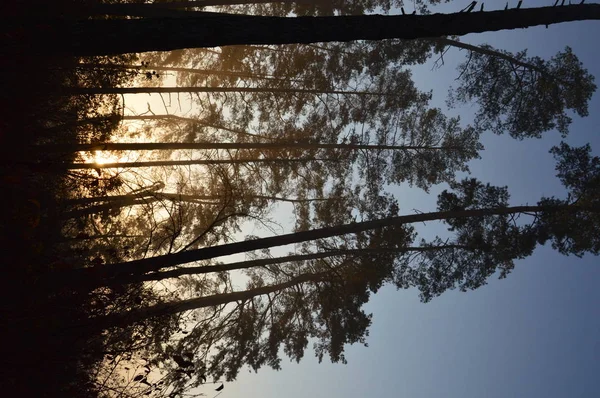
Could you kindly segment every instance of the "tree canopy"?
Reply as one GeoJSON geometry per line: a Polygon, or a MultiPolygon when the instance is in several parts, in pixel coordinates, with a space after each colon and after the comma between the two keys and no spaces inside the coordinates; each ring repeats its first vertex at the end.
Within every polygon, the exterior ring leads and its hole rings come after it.
{"type": "Polygon", "coordinates": [[[535,204],[513,202],[509,188],[476,179],[469,173],[485,155],[482,136],[492,133],[520,140],[541,138],[555,130],[567,138],[573,117],[588,117],[595,80],[569,46],[548,59],[458,40],[464,34],[600,18],[600,5],[590,4],[488,11],[470,6],[451,14],[433,14],[441,0],[419,0],[410,5],[400,0],[336,1],[61,1],[52,6],[40,1],[13,3],[0,33],[0,47],[8,56],[2,101],[8,115],[0,126],[0,140],[14,135],[17,145],[3,146],[2,182],[9,200],[3,211],[2,233],[8,276],[3,324],[15,349],[4,349],[11,388],[25,396],[193,396],[207,386],[235,380],[242,369],[281,368],[283,357],[300,362],[311,345],[319,361],[345,362],[348,344],[366,344],[373,316],[363,308],[384,285],[416,290],[425,303],[452,289],[467,291],[482,287],[493,277],[504,278],[539,246],[548,245],[562,255],[599,255],[600,161],[589,145],[576,147],[564,142],[551,149],[564,194],[533,199],[535,204]],[[449,49],[468,50],[446,104],[452,107],[475,105],[471,125],[433,100],[434,93],[421,89],[413,71],[434,59],[441,60],[449,49]],[[399,188],[438,192],[436,209],[407,209],[399,188]],[[444,224],[446,233],[431,237],[421,229],[444,224]],[[160,98],[160,105],[138,104],[141,95],[160,98]],[[13,81],[23,81],[25,94],[6,97],[19,86],[13,81]]]}

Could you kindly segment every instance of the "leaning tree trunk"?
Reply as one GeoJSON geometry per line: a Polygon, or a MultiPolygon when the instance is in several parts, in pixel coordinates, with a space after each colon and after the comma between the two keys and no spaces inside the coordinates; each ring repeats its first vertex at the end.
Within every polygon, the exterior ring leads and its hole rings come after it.
{"type": "Polygon", "coordinates": [[[124,327],[150,318],[177,314],[185,311],[208,307],[212,307],[238,301],[246,301],[258,296],[264,295],[276,292],[305,283],[312,282],[318,282],[330,277],[331,271],[327,272],[302,274],[282,283],[273,285],[269,285],[243,291],[219,294],[171,302],[161,303],[144,308],[106,315],[90,319],[69,327],[81,328],[83,333],[95,334],[112,327],[124,327]]]}
{"type": "Polygon", "coordinates": [[[69,284],[101,286],[111,280],[132,275],[139,275],[150,272],[155,272],[164,268],[245,252],[281,246],[365,231],[383,227],[438,220],[496,215],[526,213],[538,213],[546,211],[564,211],[575,212],[584,210],[597,212],[599,209],[572,205],[562,206],[522,206],[425,213],[392,217],[374,220],[328,227],[264,238],[231,243],[126,262],[104,265],[100,267],[86,268],[62,272],[57,272],[47,277],[47,282],[51,284],[69,284]]]}
{"type": "MultiPolygon", "coordinates": [[[[163,280],[169,278],[174,278],[185,275],[194,275],[237,270],[249,269],[254,267],[281,264],[291,262],[305,261],[342,256],[350,256],[354,257],[371,256],[386,253],[429,252],[428,251],[444,249],[470,249],[466,246],[456,245],[440,245],[442,246],[420,247],[390,248],[381,247],[374,249],[343,249],[313,253],[261,259],[244,261],[206,266],[184,267],[161,272],[157,272],[139,275],[133,275],[120,278],[114,281],[116,285],[163,280]]],[[[111,284],[106,284],[106,286],[111,286],[111,284]]]]}
{"type": "Polygon", "coordinates": [[[446,38],[435,39],[436,42],[446,45],[467,50],[477,53],[504,60],[515,66],[520,66],[531,71],[535,71],[544,76],[557,81],[562,84],[569,84],[558,76],[554,75],[547,70],[543,68],[521,60],[509,55],[496,50],[481,47],[446,38]]]}
{"type": "Polygon", "coordinates": [[[447,14],[382,16],[377,15],[309,17],[275,17],[203,13],[196,17],[124,19],[54,20],[35,21],[7,20],[0,28],[0,51],[7,56],[29,52],[42,55],[60,55],[85,56],[118,54],[243,44],[282,44],[364,40],[432,38],[513,29],[575,21],[600,19],[600,4],[581,4],[558,7],[545,7],[484,12],[467,12],[447,14]]]}

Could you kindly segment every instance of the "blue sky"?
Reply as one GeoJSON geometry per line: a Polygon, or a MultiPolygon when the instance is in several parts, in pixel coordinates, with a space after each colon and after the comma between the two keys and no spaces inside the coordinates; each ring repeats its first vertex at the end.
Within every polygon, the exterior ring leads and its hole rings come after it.
{"type": "MultiPolygon", "coordinates": [[[[600,269],[597,258],[589,256],[582,259],[562,256],[545,247],[537,250],[533,256],[518,263],[513,273],[505,280],[491,280],[487,286],[469,293],[449,292],[427,304],[420,304],[416,290],[398,291],[388,286],[375,296],[366,308],[375,316],[368,341],[370,347],[354,346],[347,348],[348,365],[324,363],[318,365],[310,349],[300,365],[284,361],[282,371],[262,370],[257,373],[242,372],[236,383],[227,383],[221,397],[281,398],[310,397],[352,398],[369,396],[418,398],[545,397],[600,397],[600,269]]],[[[550,132],[543,140],[516,141],[507,136],[485,135],[482,159],[471,164],[474,176],[498,185],[509,185],[514,203],[535,202],[542,195],[560,194],[560,186],[554,175],[554,161],[547,151],[562,140],[557,132],[550,132]]],[[[569,44],[593,75],[600,77],[600,57],[599,52],[600,22],[579,22],[524,30],[465,36],[461,40],[473,44],[486,42],[496,47],[514,51],[528,48],[530,54],[548,58],[569,44]]],[[[434,90],[434,100],[442,106],[449,86],[456,75],[454,67],[467,53],[451,49],[441,70],[430,71],[431,64],[414,74],[419,87],[434,90]]],[[[595,154],[600,153],[600,97],[596,95],[590,105],[590,116],[585,119],[575,118],[567,142],[578,146],[590,141],[595,154]]],[[[427,211],[435,204],[435,197],[410,189],[399,189],[398,194],[404,213],[416,208],[427,211]]],[[[550,5],[553,0],[537,1],[525,0],[524,7],[550,5]]],[[[442,9],[455,10],[467,5],[470,1],[456,1],[442,9]]],[[[486,3],[486,9],[505,6],[503,2],[486,3]]],[[[461,111],[467,118],[471,111],[467,108],[461,111]]],[[[211,398],[215,393],[207,389],[205,394],[211,398]]]]}

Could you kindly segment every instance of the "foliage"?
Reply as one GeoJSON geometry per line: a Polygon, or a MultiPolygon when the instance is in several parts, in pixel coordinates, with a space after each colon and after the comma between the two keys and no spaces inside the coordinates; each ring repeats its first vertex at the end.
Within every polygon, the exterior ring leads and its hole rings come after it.
{"type": "Polygon", "coordinates": [[[600,240],[597,233],[600,221],[600,216],[598,215],[600,186],[600,157],[591,155],[591,149],[589,145],[578,147],[572,147],[563,142],[557,147],[553,147],[551,151],[557,160],[557,175],[568,191],[568,198],[563,200],[552,197],[541,199],[540,204],[544,206],[558,206],[571,203],[575,206],[591,210],[586,212],[548,212],[541,215],[537,232],[540,244],[550,240],[553,248],[562,254],[567,255],[571,254],[580,257],[587,253],[600,254],[600,240]]]}
{"type": "Polygon", "coordinates": [[[483,45],[482,49],[499,53],[503,56],[488,56],[484,53],[472,51],[468,59],[461,65],[460,86],[450,93],[449,104],[476,102],[479,107],[475,117],[477,127],[498,134],[509,133],[512,137],[522,139],[528,137],[540,138],[544,132],[556,129],[565,137],[568,132],[568,127],[572,120],[567,111],[573,111],[580,116],[588,116],[588,102],[596,89],[593,76],[588,73],[572,50],[568,47],[547,61],[537,57],[527,57],[527,51],[522,51],[514,55],[504,50],[496,50],[487,45],[483,45]],[[509,60],[516,58],[518,65],[509,60]]]}
{"type": "MultiPolygon", "coordinates": [[[[465,291],[482,287],[492,275],[507,276],[517,260],[530,256],[537,245],[549,242],[561,254],[598,254],[598,188],[600,161],[587,146],[575,149],[564,143],[552,150],[558,161],[557,175],[570,194],[566,199],[544,198],[533,208],[510,210],[509,190],[468,178],[456,182],[483,148],[479,141],[482,131],[507,132],[515,138],[537,137],[554,128],[566,135],[570,110],[584,117],[596,85],[569,48],[547,61],[520,52],[515,55],[486,46],[472,49],[451,102],[476,101],[480,106],[474,126],[465,126],[430,105],[431,94],[419,91],[408,68],[443,50],[436,40],[386,40],[340,43],[222,47],[154,54],[86,58],[41,58],[28,54],[7,59],[1,98],[6,115],[0,126],[0,140],[15,137],[16,145],[3,145],[2,187],[8,192],[2,219],[3,260],[8,277],[2,326],[12,344],[1,352],[12,367],[7,374],[8,388],[24,395],[47,396],[175,396],[207,382],[208,378],[234,380],[242,369],[281,368],[282,355],[299,362],[311,344],[319,361],[346,362],[344,352],[349,344],[366,343],[372,318],[362,307],[386,283],[401,288],[419,288],[423,302],[455,288],[465,291]],[[447,223],[450,236],[420,241],[413,227],[402,224],[305,242],[293,248],[294,261],[284,261],[268,249],[247,254],[249,262],[229,271],[180,273],[178,279],[162,279],[172,271],[189,271],[184,264],[158,272],[102,278],[109,265],[237,242],[250,221],[279,232],[273,209],[295,215],[295,232],[397,217],[401,208],[388,189],[405,183],[427,190],[435,184],[448,183],[431,218],[447,223]],[[278,147],[205,150],[197,158],[204,165],[122,170],[95,169],[60,174],[56,165],[68,166],[90,159],[91,154],[42,151],[52,144],[100,144],[111,140],[207,143],[276,143],[278,147]],[[257,89],[251,92],[204,92],[193,96],[193,114],[182,115],[130,115],[123,117],[125,105],[119,95],[72,95],[75,88],[98,90],[144,84],[149,89],[173,75],[180,86],[257,89]],[[305,144],[404,146],[396,149],[305,148],[305,144]],[[75,281],[82,270],[94,275],[95,285],[44,282],[59,277],[75,281]],[[480,212],[470,217],[451,217],[463,211],[480,212]],[[129,131],[128,122],[138,122],[139,131],[129,131]],[[28,159],[33,144],[40,158],[28,159]],[[212,160],[232,161],[228,164],[208,164],[212,160]]],[[[244,4],[221,9],[265,15],[310,15],[355,14],[408,6],[401,1],[360,0],[351,2],[244,4]]],[[[117,13],[85,15],[87,2],[60,2],[54,10],[36,1],[32,17],[44,18],[44,9],[57,18],[75,15],[91,19],[124,18],[117,13]]],[[[166,150],[143,155],[152,160],[190,159],[190,152],[166,150]]],[[[433,0],[415,2],[418,13],[426,13],[433,0]]],[[[195,266],[228,266],[210,259],[195,266]]],[[[14,9],[24,17],[29,1],[14,9]]]]}

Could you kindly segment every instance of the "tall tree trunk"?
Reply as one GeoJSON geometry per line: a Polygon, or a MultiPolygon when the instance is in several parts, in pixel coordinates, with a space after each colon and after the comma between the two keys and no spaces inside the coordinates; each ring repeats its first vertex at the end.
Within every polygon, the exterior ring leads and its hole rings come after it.
{"type": "MultiPolygon", "coordinates": [[[[255,267],[280,264],[289,262],[304,261],[341,256],[364,256],[375,255],[381,253],[392,253],[423,252],[443,249],[462,248],[466,249],[469,247],[457,245],[442,245],[444,246],[421,247],[391,248],[363,249],[337,250],[306,254],[285,256],[283,257],[260,259],[208,266],[187,267],[161,272],[127,276],[114,280],[115,284],[135,283],[149,281],[157,281],[169,278],[174,278],[185,275],[193,275],[247,269],[255,267]]],[[[106,286],[112,286],[108,282],[106,286]]]]}
{"type": "Polygon", "coordinates": [[[467,12],[448,14],[382,16],[378,15],[311,17],[299,17],[293,18],[219,14],[179,18],[110,19],[32,21],[27,27],[23,21],[4,21],[0,34],[0,51],[8,56],[28,51],[42,55],[104,55],[153,51],[165,51],[187,48],[210,47],[239,44],[278,44],[365,40],[434,38],[447,36],[522,28],[566,22],[600,19],[600,4],[581,4],[558,7],[545,7],[484,12],[467,12]]]}
{"type": "Polygon", "coordinates": [[[191,160],[173,160],[151,161],[127,162],[99,163],[57,163],[49,162],[41,163],[15,162],[32,169],[44,171],[54,171],[94,169],[121,168],[161,167],[168,166],[207,165],[230,164],[262,163],[293,162],[330,161],[334,161],[337,159],[307,157],[305,158],[285,159],[285,158],[243,159],[191,160]]]}
{"type": "Polygon", "coordinates": [[[321,149],[342,150],[354,151],[359,150],[401,150],[405,151],[416,150],[453,150],[462,149],[458,147],[428,146],[390,145],[348,144],[337,143],[329,144],[294,142],[284,142],[256,143],[189,143],[185,142],[161,143],[157,142],[131,143],[108,143],[86,144],[51,144],[34,146],[30,147],[34,153],[37,151],[44,153],[62,153],[84,151],[134,151],[157,150],[205,150],[224,149],[233,150],[256,149],[294,149],[317,150],[321,149]]]}
{"type": "MultiPolygon", "coordinates": [[[[140,194],[115,195],[108,196],[81,198],[67,200],[63,202],[63,205],[84,205],[102,202],[109,203],[119,202],[123,200],[128,200],[128,198],[133,197],[138,199],[151,198],[164,199],[172,201],[194,202],[204,200],[217,200],[222,198],[221,196],[207,195],[184,194],[160,192],[144,192],[140,194]]],[[[253,199],[280,201],[292,203],[307,203],[331,200],[333,198],[311,198],[307,199],[291,198],[262,195],[250,195],[242,197],[253,199]]]]}
{"type": "Polygon", "coordinates": [[[128,94],[143,94],[158,93],[162,94],[175,93],[273,93],[282,93],[287,94],[291,93],[308,94],[356,95],[367,96],[385,96],[389,97],[403,95],[399,93],[392,93],[361,91],[328,90],[310,89],[276,88],[266,87],[262,88],[244,87],[195,87],[192,86],[188,87],[96,87],[92,88],[86,87],[66,87],[61,94],[72,95],[81,95],[128,94]]]}
{"type": "Polygon", "coordinates": [[[329,277],[331,272],[322,272],[320,273],[312,273],[302,274],[283,283],[265,286],[248,290],[229,293],[225,293],[172,302],[162,303],[157,304],[141,309],[107,315],[87,320],[75,326],[84,329],[90,333],[97,333],[112,327],[123,327],[154,317],[177,314],[185,311],[202,308],[216,306],[233,302],[250,300],[255,297],[272,293],[305,283],[321,281],[329,277]]]}
{"type": "Polygon", "coordinates": [[[228,71],[213,69],[186,68],[180,67],[158,66],[151,66],[143,67],[139,65],[100,64],[96,63],[80,63],[75,66],[76,68],[85,69],[105,69],[128,70],[134,70],[142,72],[148,71],[171,72],[182,72],[191,74],[223,76],[256,79],[280,82],[305,82],[304,80],[298,79],[281,78],[271,75],[256,73],[228,71]]]}
{"type": "Polygon", "coordinates": [[[163,268],[245,252],[281,246],[365,231],[388,226],[401,225],[438,220],[495,215],[525,213],[537,213],[545,211],[567,211],[571,212],[584,211],[600,212],[597,207],[587,207],[572,205],[551,207],[547,206],[522,206],[425,213],[392,217],[381,219],[321,228],[264,238],[226,244],[121,263],[110,264],[94,268],[84,268],[63,273],[57,272],[49,279],[49,283],[69,283],[78,285],[82,283],[91,283],[99,286],[111,279],[159,271],[163,268]]]}

